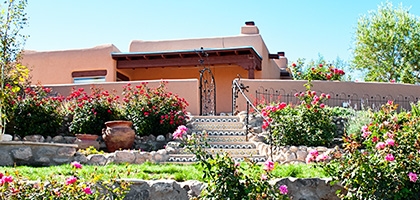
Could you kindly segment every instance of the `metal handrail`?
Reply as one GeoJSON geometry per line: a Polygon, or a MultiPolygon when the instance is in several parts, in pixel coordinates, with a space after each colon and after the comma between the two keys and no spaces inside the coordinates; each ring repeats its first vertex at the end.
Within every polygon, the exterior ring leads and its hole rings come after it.
{"type": "Polygon", "coordinates": [[[248,91],[249,86],[245,86],[243,83],[239,83],[240,79],[240,77],[238,74],[238,78],[233,80],[232,91],[232,114],[235,114],[236,104],[236,98],[238,98],[238,91],[243,96],[247,103],[246,122],[246,141],[248,141],[249,121],[249,110],[250,104],[254,110],[263,118],[263,120],[269,123],[268,130],[269,135],[270,155],[272,161],[273,159],[273,146],[272,141],[273,141],[271,129],[271,123],[267,117],[263,116],[261,111],[257,109],[257,107],[253,105],[253,104],[246,94],[245,94],[244,90],[248,91]]]}

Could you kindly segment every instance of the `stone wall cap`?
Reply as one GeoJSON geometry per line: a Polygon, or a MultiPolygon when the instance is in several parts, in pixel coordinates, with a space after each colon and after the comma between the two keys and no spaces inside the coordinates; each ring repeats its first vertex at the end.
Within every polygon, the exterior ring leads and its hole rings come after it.
{"type": "Polygon", "coordinates": [[[76,148],[79,146],[76,144],[72,144],[56,143],[52,143],[38,142],[20,141],[0,141],[0,145],[25,145],[42,146],[48,146],[65,147],[71,147],[76,148]]]}

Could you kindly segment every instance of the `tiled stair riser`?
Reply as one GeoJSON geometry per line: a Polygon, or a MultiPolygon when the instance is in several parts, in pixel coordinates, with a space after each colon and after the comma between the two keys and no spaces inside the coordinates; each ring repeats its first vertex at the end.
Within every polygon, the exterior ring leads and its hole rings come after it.
{"type": "MultiPolygon", "coordinates": [[[[248,142],[246,138],[246,133],[244,128],[244,124],[240,122],[239,117],[233,116],[200,116],[196,117],[193,117],[190,126],[190,130],[192,134],[207,134],[207,142],[209,146],[205,149],[211,154],[222,153],[226,152],[236,161],[243,161],[245,156],[256,162],[264,162],[267,157],[259,155],[258,150],[253,142],[248,142]]],[[[179,149],[178,154],[170,154],[168,162],[187,163],[196,162],[196,157],[185,149],[179,149]]]]}

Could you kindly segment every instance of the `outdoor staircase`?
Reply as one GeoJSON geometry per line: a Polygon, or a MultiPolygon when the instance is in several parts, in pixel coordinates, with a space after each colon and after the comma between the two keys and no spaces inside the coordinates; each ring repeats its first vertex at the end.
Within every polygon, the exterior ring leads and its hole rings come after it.
{"type": "MultiPolygon", "coordinates": [[[[239,117],[235,116],[194,116],[189,126],[191,133],[202,134],[204,130],[208,133],[207,142],[209,146],[206,150],[213,154],[226,152],[236,161],[241,161],[246,157],[256,162],[265,162],[265,156],[261,156],[254,142],[247,141],[245,127],[244,123],[240,121],[239,117]]],[[[196,161],[195,156],[182,148],[177,154],[170,154],[168,162],[171,163],[192,163],[196,161]]]]}

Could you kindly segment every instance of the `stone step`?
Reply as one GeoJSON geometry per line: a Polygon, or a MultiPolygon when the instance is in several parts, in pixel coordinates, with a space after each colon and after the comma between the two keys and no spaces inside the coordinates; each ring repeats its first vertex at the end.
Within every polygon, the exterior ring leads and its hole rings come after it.
{"type": "MultiPolygon", "coordinates": [[[[244,136],[245,138],[246,134],[245,130],[237,129],[230,129],[220,130],[208,129],[210,130],[205,130],[207,134],[209,136],[244,136]]],[[[194,129],[193,131],[192,129],[192,133],[199,134],[203,134],[203,132],[204,130],[198,130],[194,129]]]]}
{"type": "MultiPolygon", "coordinates": [[[[197,160],[193,154],[170,154],[167,163],[193,163],[197,161],[197,160]]],[[[258,156],[243,156],[233,155],[231,156],[235,161],[239,162],[244,161],[244,158],[247,158],[252,160],[253,161],[261,163],[266,161],[266,157],[264,156],[256,155],[258,156]]]]}
{"type": "Polygon", "coordinates": [[[239,129],[239,130],[244,128],[244,124],[241,122],[215,122],[217,123],[209,122],[193,122],[195,123],[191,123],[193,131],[194,130],[230,130],[239,129]]]}
{"type": "Polygon", "coordinates": [[[235,116],[193,116],[192,118],[192,122],[214,122],[240,122],[240,121],[239,117],[235,116]]]}
{"type": "MultiPolygon", "coordinates": [[[[205,150],[211,154],[222,153],[226,152],[232,155],[250,156],[253,155],[259,155],[259,150],[254,148],[252,149],[229,149],[211,148],[206,148],[205,150]]],[[[180,149],[178,152],[178,154],[191,154],[191,152],[186,149],[180,149]]]]}
{"type": "Polygon", "coordinates": [[[208,143],[219,142],[233,143],[238,142],[247,142],[245,136],[221,136],[217,135],[217,136],[212,135],[207,137],[207,141],[208,143]]]}

